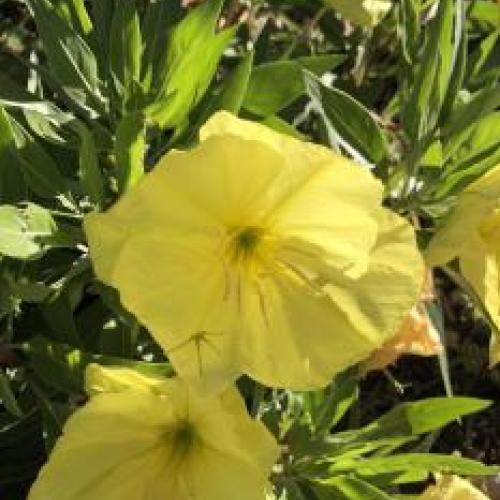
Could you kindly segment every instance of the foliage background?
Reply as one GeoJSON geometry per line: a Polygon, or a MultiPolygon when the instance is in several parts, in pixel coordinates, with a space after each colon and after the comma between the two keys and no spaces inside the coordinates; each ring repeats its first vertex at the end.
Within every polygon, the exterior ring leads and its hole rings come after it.
{"type": "MultiPolygon", "coordinates": [[[[115,293],[94,280],[81,231],[82,214],[94,207],[106,208],[167,150],[192,144],[200,124],[216,109],[229,109],[293,135],[310,137],[372,165],[387,187],[387,204],[416,222],[422,247],[461,189],[500,160],[500,44],[500,4],[491,0],[443,1],[436,17],[434,1],[400,0],[388,17],[373,30],[348,24],[319,0],[226,1],[219,20],[217,2],[206,1],[200,21],[169,39],[187,10],[176,1],[123,0],[119,10],[113,1],[89,1],[88,9],[101,20],[91,30],[79,9],[84,3],[76,0],[0,0],[0,204],[14,206],[17,212],[0,211],[0,328],[0,495],[9,500],[23,497],[71,411],[84,401],[81,370],[90,361],[127,364],[157,372],[168,372],[169,366],[147,332],[120,306],[115,293]],[[6,227],[16,235],[8,242],[6,227]],[[327,73],[323,82],[313,76],[327,73]]],[[[400,402],[453,393],[497,401],[488,409],[433,433],[420,444],[422,449],[448,454],[458,449],[464,456],[490,463],[500,462],[500,370],[487,368],[490,328],[469,299],[445,274],[437,273],[436,283],[441,293],[435,304],[447,350],[447,357],[424,359],[407,357],[384,373],[371,373],[361,382],[359,399],[337,423],[340,431],[365,425],[400,402]]],[[[251,404],[255,389],[250,381],[242,381],[241,388],[251,404]]]]}

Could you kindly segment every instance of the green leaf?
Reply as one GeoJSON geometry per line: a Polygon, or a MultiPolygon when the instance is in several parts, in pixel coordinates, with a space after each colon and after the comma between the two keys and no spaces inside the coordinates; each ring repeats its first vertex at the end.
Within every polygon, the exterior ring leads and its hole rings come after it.
{"type": "Polygon", "coordinates": [[[0,75],[0,104],[3,104],[7,109],[12,108],[21,110],[30,128],[36,135],[59,145],[64,145],[68,139],[67,134],[64,133],[63,126],[68,124],[76,119],[71,113],[63,111],[56,106],[53,102],[49,101],[39,100],[36,96],[25,90],[5,75],[0,75]]]}
{"type": "Polygon", "coordinates": [[[340,421],[357,399],[359,394],[357,381],[350,371],[348,371],[336,377],[333,383],[325,390],[315,393],[306,394],[306,396],[313,397],[317,393],[320,397],[320,403],[314,411],[313,418],[313,423],[316,433],[329,433],[340,421]]]}
{"type": "Polygon", "coordinates": [[[406,63],[411,66],[415,60],[418,48],[418,43],[420,31],[419,14],[419,6],[416,0],[402,0],[399,12],[400,14],[400,19],[398,25],[399,33],[401,41],[401,51],[406,63]]]}
{"type": "MultiPolygon", "coordinates": [[[[29,109],[24,109],[23,112],[24,116],[29,127],[37,136],[50,142],[52,142],[64,147],[69,143],[68,138],[60,127],[61,123],[54,121],[50,115],[29,109]]],[[[73,119],[72,115],[67,115],[67,122],[73,119]]]]}
{"type": "Polygon", "coordinates": [[[40,38],[44,46],[49,63],[61,87],[67,96],[82,108],[88,111],[102,112],[105,103],[99,91],[99,80],[96,59],[90,48],[80,35],[73,30],[68,22],[58,15],[54,7],[49,0],[26,0],[33,13],[40,38]]]}
{"type": "Polygon", "coordinates": [[[420,161],[421,165],[428,167],[442,167],[444,162],[443,157],[443,150],[441,141],[435,139],[429,146],[423,155],[420,161]]]}
{"type": "Polygon", "coordinates": [[[110,309],[119,320],[131,328],[138,323],[136,319],[128,310],[124,308],[120,300],[119,292],[114,288],[107,286],[97,280],[94,285],[102,301],[108,309],[110,309]]]}
{"type": "Polygon", "coordinates": [[[393,497],[369,483],[361,479],[354,476],[343,476],[339,476],[330,478],[313,483],[313,490],[317,493],[320,500],[339,500],[343,499],[348,500],[391,500],[393,497]]]}
{"type": "Polygon", "coordinates": [[[41,380],[43,380],[45,384],[69,394],[83,393],[83,372],[81,351],[68,346],[47,341],[41,337],[37,337],[22,345],[23,349],[28,358],[30,366],[41,380]]]}
{"type": "Polygon", "coordinates": [[[52,101],[42,100],[37,96],[29,92],[6,74],[0,74],[0,102],[6,107],[11,106],[22,109],[31,109],[31,110],[46,114],[53,114],[54,110],[58,109],[52,101]]]}
{"type": "Polygon", "coordinates": [[[26,198],[26,188],[21,165],[20,160],[16,152],[15,141],[10,124],[9,118],[4,109],[0,105],[0,203],[10,203],[20,201],[26,198]]]}
{"type": "Polygon", "coordinates": [[[500,112],[495,112],[488,115],[482,119],[472,127],[466,139],[461,144],[450,160],[443,175],[435,195],[438,199],[447,196],[451,193],[456,193],[465,187],[491,168],[500,163],[500,112]]]}
{"type": "Polygon", "coordinates": [[[142,60],[142,73],[141,80],[146,90],[150,90],[153,87],[158,88],[161,84],[159,77],[163,74],[162,69],[164,70],[167,51],[167,40],[172,26],[180,21],[184,10],[178,0],[156,0],[149,2],[145,13],[142,25],[142,34],[144,49],[142,60]]]}
{"type": "Polygon", "coordinates": [[[84,343],[84,337],[88,332],[80,333],[77,326],[75,311],[82,301],[85,288],[90,279],[90,273],[87,273],[88,267],[88,260],[82,260],[67,270],[65,275],[56,292],[51,295],[39,308],[47,325],[49,326],[55,339],[79,347],[83,347],[84,343]]]}
{"type": "Polygon", "coordinates": [[[238,114],[242,106],[249,82],[252,69],[253,59],[253,51],[246,54],[238,65],[228,77],[224,80],[214,105],[214,110],[225,110],[233,113],[238,114]]]}
{"type": "Polygon", "coordinates": [[[500,110],[489,114],[474,124],[471,128],[467,139],[462,142],[459,148],[454,154],[451,160],[450,170],[456,170],[461,164],[471,164],[499,150],[500,146],[500,110]]]}
{"type": "Polygon", "coordinates": [[[262,124],[278,132],[300,140],[306,140],[306,136],[298,131],[296,128],[285,120],[275,115],[269,115],[258,121],[262,124]]]}
{"type": "Polygon", "coordinates": [[[392,437],[405,437],[416,436],[440,428],[459,417],[480,411],[490,406],[490,402],[472,398],[458,397],[436,397],[410,403],[404,403],[397,406],[381,417],[364,428],[356,437],[357,441],[369,440],[392,437]]]}
{"type": "Polygon", "coordinates": [[[480,475],[494,475],[500,473],[500,467],[496,466],[488,466],[476,461],[452,455],[433,454],[405,453],[405,454],[382,457],[371,457],[359,459],[353,459],[341,460],[329,466],[328,471],[331,474],[336,474],[344,472],[354,472],[359,475],[367,477],[372,476],[393,474],[401,474],[407,471],[436,472],[447,474],[480,475]]]}
{"type": "Polygon", "coordinates": [[[115,10],[114,0],[89,0],[93,17],[93,21],[94,29],[91,35],[92,44],[97,56],[100,73],[108,78],[110,76],[109,59],[109,32],[115,10]]]}
{"type": "Polygon", "coordinates": [[[471,8],[469,12],[469,17],[472,19],[483,22],[487,22],[496,28],[500,25],[500,5],[494,1],[486,0],[477,0],[471,4],[471,8]]]}
{"type": "Polygon", "coordinates": [[[189,52],[192,45],[199,46],[213,38],[216,25],[218,19],[222,8],[223,0],[214,0],[210,2],[206,2],[190,11],[175,27],[169,38],[169,44],[167,58],[164,69],[169,72],[172,62],[182,59],[184,50],[189,52]]]}
{"type": "Polygon", "coordinates": [[[488,402],[471,398],[431,398],[413,403],[406,403],[396,407],[372,423],[358,430],[351,430],[335,433],[323,442],[316,443],[314,453],[336,459],[340,459],[348,454],[358,456],[378,450],[393,450],[425,433],[438,429],[461,416],[482,410],[488,406],[488,402]]]}
{"type": "Polygon", "coordinates": [[[152,363],[96,354],[80,350],[68,345],[48,341],[41,337],[36,337],[22,345],[22,349],[28,357],[30,365],[40,379],[50,386],[69,394],[82,393],[85,369],[89,363],[97,363],[102,365],[121,366],[132,368],[148,375],[173,376],[173,371],[168,363],[152,363]]]}
{"type": "Polygon", "coordinates": [[[479,91],[466,103],[456,108],[450,116],[446,123],[442,128],[442,135],[450,139],[446,147],[448,152],[447,157],[452,152],[461,144],[463,138],[458,135],[467,130],[485,116],[500,106],[500,87],[496,86],[491,88],[485,88],[479,91]]]}
{"type": "Polygon", "coordinates": [[[26,183],[34,193],[43,198],[56,198],[59,194],[67,193],[66,184],[57,167],[54,161],[40,144],[17,122],[11,117],[9,117],[9,123],[15,140],[17,153],[18,157],[26,183]]]}
{"type": "Polygon", "coordinates": [[[92,23],[85,7],[84,0],[57,0],[57,11],[60,15],[63,18],[70,24],[73,29],[83,37],[87,36],[91,33],[93,28],[92,23]]]}
{"type": "Polygon", "coordinates": [[[141,112],[132,112],[124,116],[118,125],[114,150],[116,165],[116,176],[120,192],[123,192],[137,183],[144,174],[145,134],[145,128],[144,117],[141,112]]]}
{"type": "Polygon", "coordinates": [[[43,427],[43,435],[45,444],[45,448],[48,454],[51,452],[57,441],[62,434],[64,425],[67,419],[75,409],[69,403],[62,403],[55,400],[51,400],[47,394],[41,389],[32,376],[30,383],[31,388],[37,399],[42,419],[43,427]]]}
{"type": "Polygon", "coordinates": [[[0,427],[0,485],[4,491],[5,485],[33,480],[46,459],[40,423],[39,413],[35,411],[27,413],[23,418],[11,423],[10,425],[4,425],[0,427]]]}
{"type": "Polygon", "coordinates": [[[0,320],[2,320],[7,316],[15,312],[15,308],[16,302],[15,297],[10,287],[8,272],[5,268],[5,261],[0,263],[0,320]]]}
{"type": "Polygon", "coordinates": [[[488,59],[497,46],[500,35],[500,28],[491,33],[485,38],[481,42],[475,51],[471,55],[467,69],[467,73],[469,80],[479,77],[481,70],[488,59]]]}
{"type": "Polygon", "coordinates": [[[236,67],[223,81],[219,87],[213,92],[207,95],[201,102],[193,114],[192,118],[193,122],[181,135],[178,141],[183,143],[188,144],[196,140],[200,129],[213,113],[220,110],[225,110],[237,115],[240,110],[248,83],[252,66],[253,57],[253,53],[249,52],[236,67]]]}
{"type": "Polygon", "coordinates": [[[11,414],[19,418],[23,416],[23,413],[21,409],[11,388],[11,384],[9,379],[5,373],[0,369],[0,401],[11,414]]]}
{"type": "Polygon", "coordinates": [[[142,41],[139,16],[136,9],[135,0],[120,0],[120,5],[115,10],[111,24],[109,46],[109,50],[111,71],[113,75],[118,82],[119,89],[119,94],[124,93],[124,100],[128,100],[131,96],[134,86],[134,82],[139,82],[141,74],[142,41]]]}
{"type": "Polygon", "coordinates": [[[88,196],[90,202],[97,207],[103,207],[104,203],[105,193],[104,183],[99,165],[99,162],[95,140],[91,132],[83,122],[78,122],[76,129],[80,136],[79,161],[79,170],[80,180],[83,192],[88,196]]]}
{"type": "Polygon", "coordinates": [[[343,54],[330,54],[318,56],[304,57],[293,60],[278,61],[266,63],[253,68],[243,106],[247,110],[260,116],[274,115],[294,101],[306,91],[303,78],[302,70],[306,69],[319,76],[333,69],[343,63],[347,56],[343,54]]]}
{"type": "Polygon", "coordinates": [[[35,257],[41,254],[45,247],[43,243],[56,232],[56,225],[49,212],[41,207],[30,203],[23,210],[9,205],[0,206],[0,254],[19,259],[27,259],[35,257]]]}
{"type": "MultiPolygon", "coordinates": [[[[457,47],[456,58],[445,99],[443,103],[439,120],[440,124],[445,124],[456,102],[466,76],[469,73],[467,69],[467,57],[468,41],[467,32],[465,28],[465,21],[463,18],[461,23],[456,23],[461,26],[460,41],[457,47]]],[[[458,0],[457,5],[462,5],[463,0],[458,0]]],[[[462,17],[465,17],[465,13],[461,13],[462,17]]],[[[460,15],[459,11],[456,15],[460,15]]]]}
{"type": "Polygon", "coordinates": [[[329,126],[354,148],[371,161],[377,163],[383,160],[387,154],[387,144],[383,134],[369,110],[348,94],[338,89],[327,87],[316,77],[311,72],[303,71],[307,90],[316,110],[329,126]]]}
{"type": "Polygon", "coordinates": [[[435,127],[447,90],[452,71],[452,58],[453,46],[452,41],[454,4],[453,0],[440,0],[436,16],[430,23],[429,33],[419,68],[412,84],[410,96],[403,101],[407,103],[403,109],[402,116],[404,127],[408,137],[414,140],[419,140],[424,137],[435,127]]]}
{"type": "Polygon", "coordinates": [[[28,277],[20,277],[15,279],[10,276],[7,279],[9,288],[11,292],[17,299],[28,302],[35,303],[42,303],[53,293],[53,289],[41,282],[30,281],[28,277]]]}
{"type": "Polygon", "coordinates": [[[164,70],[161,74],[161,85],[158,91],[156,101],[162,101],[171,96],[170,100],[161,109],[155,108],[155,115],[147,115],[162,128],[170,128],[178,126],[184,121],[191,110],[201,99],[215,74],[219,60],[224,50],[234,36],[237,27],[227,29],[219,33],[214,34],[217,19],[221,8],[222,0],[214,0],[209,2],[205,2],[191,11],[172,31],[170,35],[164,70]]]}

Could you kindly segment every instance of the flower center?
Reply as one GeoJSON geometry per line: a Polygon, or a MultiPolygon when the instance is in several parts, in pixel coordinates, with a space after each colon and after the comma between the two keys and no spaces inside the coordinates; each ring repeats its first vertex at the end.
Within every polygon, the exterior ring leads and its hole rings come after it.
{"type": "Polygon", "coordinates": [[[173,452],[176,457],[181,458],[185,457],[190,451],[192,449],[196,439],[196,432],[193,424],[187,421],[182,421],[173,429],[166,433],[167,438],[172,441],[173,452]]]}
{"type": "Polygon", "coordinates": [[[239,228],[235,230],[232,242],[233,257],[237,260],[247,258],[254,254],[262,239],[263,233],[263,229],[255,226],[247,226],[249,227],[239,228]]]}

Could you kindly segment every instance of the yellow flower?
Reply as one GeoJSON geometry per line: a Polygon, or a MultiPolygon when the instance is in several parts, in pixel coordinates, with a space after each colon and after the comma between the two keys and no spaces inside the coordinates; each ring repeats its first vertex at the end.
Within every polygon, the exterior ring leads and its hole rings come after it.
{"type": "Polygon", "coordinates": [[[243,402],[235,388],[215,397],[208,397],[195,392],[178,379],[160,379],[139,375],[126,368],[105,368],[91,364],[87,373],[87,389],[91,397],[87,404],[72,415],[65,426],[63,435],[56,445],[47,463],[42,469],[29,495],[29,500],[221,500],[225,499],[264,500],[270,471],[278,456],[278,445],[263,424],[249,417],[243,402]]]}
{"type": "MultiPolygon", "coordinates": [[[[499,276],[500,254],[500,164],[468,187],[460,196],[457,205],[430,243],[427,253],[427,259],[430,265],[442,265],[452,261],[458,259],[461,272],[477,295],[482,300],[491,319],[497,327],[500,327],[500,283],[499,276]]],[[[500,359],[500,348],[496,335],[492,335],[490,357],[492,364],[498,363],[500,359]]]]}
{"type": "Polygon", "coordinates": [[[324,0],[324,3],[337,11],[347,20],[360,25],[372,27],[378,24],[390,10],[393,4],[393,0],[324,0]]]}
{"type": "Polygon", "coordinates": [[[436,485],[429,486],[419,498],[422,500],[488,500],[488,497],[475,487],[468,481],[457,476],[441,476],[443,477],[438,477],[436,485]]]}
{"type": "Polygon", "coordinates": [[[265,127],[222,112],[213,116],[201,131],[201,144],[190,151],[168,153],[152,172],[105,214],[92,214],[84,221],[92,257],[98,278],[119,290],[122,302],[149,328],[181,376],[221,387],[243,372],[270,386],[309,389],[326,385],[333,375],[364,358],[395,332],[398,324],[415,303],[423,276],[423,268],[410,224],[382,207],[382,186],[370,172],[327,149],[284,136],[265,127]]]}

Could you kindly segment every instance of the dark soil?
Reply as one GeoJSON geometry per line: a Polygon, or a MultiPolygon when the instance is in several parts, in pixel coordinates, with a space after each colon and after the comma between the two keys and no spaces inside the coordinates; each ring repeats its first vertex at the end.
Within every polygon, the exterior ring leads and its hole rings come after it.
{"type": "MultiPolygon", "coordinates": [[[[446,331],[446,344],[452,390],[454,395],[473,397],[492,401],[491,406],[482,412],[463,418],[461,422],[450,424],[439,433],[430,450],[437,453],[449,454],[454,453],[489,464],[500,464],[500,365],[494,368],[488,368],[488,349],[490,334],[489,329],[485,322],[476,315],[468,299],[447,280],[439,276],[436,281],[441,291],[441,301],[444,312],[446,331]]],[[[445,390],[440,368],[437,358],[424,358],[413,356],[407,356],[400,359],[396,366],[390,368],[390,373],[399,384],[398,387],[384,372],[371,372],[361,385],[360,416],[363,425],[376,418],[399,402],[416,400],[429,397],[444,396],[445,390]]],[[[492,500],[500,500],[500,478],[491,478],[482,485],[492,500]]]]}

